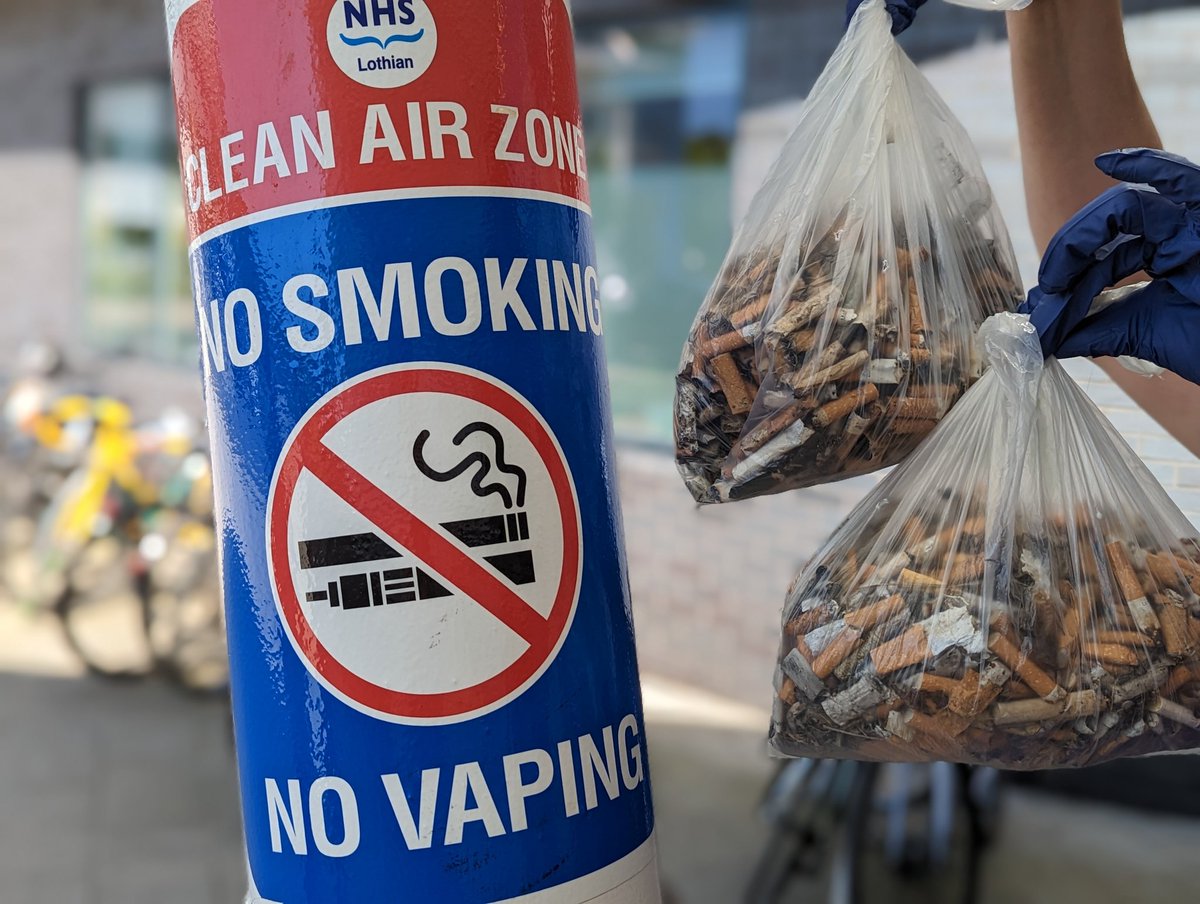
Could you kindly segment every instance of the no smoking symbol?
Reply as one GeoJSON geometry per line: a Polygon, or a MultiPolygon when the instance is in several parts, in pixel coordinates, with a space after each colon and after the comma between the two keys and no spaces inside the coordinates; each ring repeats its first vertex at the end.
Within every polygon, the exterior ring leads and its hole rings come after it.
{"type": "Polygon", "coordinates": [[[399,723],[454,722],[484,714],[518,696],[550,665],[568,632],[578,600],[582,563],[580,516],[573,482],[560,446],[538,413],[516,392],[485,374],[441,364],[378,369],[341,385],[317,402],[294,428],[278,463],[268,504],[267,537],[271,575],[280,614],[292,644],[315,677],[334,694],[358,710],[399,723]]]}

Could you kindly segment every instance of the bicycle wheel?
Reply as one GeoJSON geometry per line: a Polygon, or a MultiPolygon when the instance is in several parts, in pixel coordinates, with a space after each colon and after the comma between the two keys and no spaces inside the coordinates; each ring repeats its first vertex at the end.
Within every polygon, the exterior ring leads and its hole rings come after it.
{"type": "Polygon", "coordinates": [[[65,641],[91,674],[110,679],[137,679],[146,677],[153,669],[153,659],[141,620],[144,573],[137,570],[136,561],[129,547],[114,536],[103,536],[92,540],[71,554],[61,567],[59,587],[51,599],[49,609],[57,616],[65,641]]]}
{"type": "Polygon", "coordinates": [[[148,564],[142,606],[145,633],[158,671],[185,689],[200,692],[224,692],[228,683],[228,661],[215,550],[215,535],[211,524],[172,512],[166,523],[144,536],[139,544],[139,551],[148,564]]]}
{"type": "Polygon", "coordinates": [[[858,880],[857,838],[863,820],[857,814],[864,810],[873,782],[875,765],[850,761],[820,760],[799,760],[786,763],[770,786],[764,808],[773,828],[771,835],[746,890],[745,904],[808,904],[821,901],[842,904],[856,900],[858,880]]]}
{"type": "Polygon", "coordinates": [[[975,897],[982,846],[979,822],[972,810],[963,774],[952,764],[936,763],[928,765],[890,764],[880,767],[878,783],[867,804],[858,845],[859,898],[851,904],[973,904],[975,897]]]}

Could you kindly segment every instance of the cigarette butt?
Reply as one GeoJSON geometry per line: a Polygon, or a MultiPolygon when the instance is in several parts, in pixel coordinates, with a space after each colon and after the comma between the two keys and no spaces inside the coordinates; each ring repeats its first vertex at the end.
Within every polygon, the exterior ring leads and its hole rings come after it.
{"type": "Polygon", "coordinates": [[[871,659],[878,675],[886,675],[904,668],[924,662],[929,656],[930,650],[926,633],[921,624],[912,626],[899,636],[876,647],[871,653],[871,659]]]}
{"type": "Polygon", "coordinates": [[[894,356],[886,354],[886,350],[877,348],[875,352],[876,356],[869,361],[862,376],[867,382],[890,386],[899,384],[903,376],[903,370],[894,356]]]}
{"type": "Polygon", "coordinates": [[[970,721],[962,717],[949,712],[941,712],[934,715],[929,715],[916,711],[912,711],[912,716],[907,720],[910,728],[920,733],[949,740],[955,739],[970,727],[970,721]]]}
{"type": "Polygon", "coordinates": [[[838,613],[838,607],[836,603],[828,601],[798,614],[787,622],[785,629],[789,636],[804,636],[820,626],[834,620],[838,613]]]}
{"type": "Polygon", "coordinates": [[[959,585],[980,580],[983,576],[985,564],[984,558],[980,555],[971,555],[964,561],[957,562],[951,569],[947,579],[948,585],[959,585]]]}
{"type": "Polygon", "coordinates": [[[1144,633],[1155,635],[1160,627],[1152,606],[1146,597],[1144,589],[1131,563],[1124,542],[1118,539],[1108,543],[1105,548],[1112,572],[1136,626],[1144,633]]]}
{"type": "Polygon", "coordinates": [[[943,584],[941,580],[921,573],[905,567],[900,573],[897,580],[899,588],[903,590],[921,592],[942,592],[943,584]]]}
{"type": "Polygon", "coordinates": [[[911,332],[922,332],[926,329],[926,325],[922,309],[921,302],[915,278],[911,275],[907,282],[907,291],[909,308],[910,328],[911,332]]]}
{"type": "Polygon", "coordinates": [[[836,572],[835,582],[849,587],[853,584],[859,568],[859,561],[856,549],[850,549],[836,572]]]}
{"type": "Polygon", "coordinates": [[[939,421],[935,419],[895,418],[890,425],[891,432],[900,435],[922,435],[930,432],[937,427],[939,421]]]}
{"type": "Polygon", "coordinates": [[[823,679],[828,678],[842,661],[851,654],[861,641],[862,633],[858,628],[846,627],[823,648],[821,652],[812,663],[812,669],[818,678],[823,679]]]}
{"type": "Polygon", "coordinates": [[[1152,664],[1150,668],[1144,673],[1125,680],[1117,684],[1112,690],[1112,700],[1118,705],[1143,696],[1157,689],[1165,683],[1170,674],[1170,668],[1162,664],[1152,664]]]}
{"type": "Polygon", "coordinates": [[[886,722],[891,713],[895,711],[902,706],[902,700],[898,696],[877,705],[873,714],[873,722],[886,722]]]}
{"type": "Polygon", "coordinates": [[[930,398],[917,398],[907,397],[902,399],[897,396],[891,407],[893,412],[896,417],[908,419],[915,419],[938,420],[942,415],[942,403],[940,399],[930,398]]]}
{"type": "Polygon", "coordinates": [[[735,483],[756,475],[776,461],[802,445],[812,438],[814,431],[801,421],[796,421],[778,433],[760,448],[734,464],[724,476],[735,483]]]}
{"type": "Polygon", "coordinates": [[[1158,691],[1163,697],[1170,697],[1185,686],[1200,679],[1195,665],[1191,663],[1185,663],[1174,667],[1170,672],[1166,681],[1158,691]]]}
{"type": "Polygon", "coordinates": [[[804,637],[796,637],[794,644],[794,649],[804,658],[806,662],[811,663],[815,657],[815,655],[808,645],[804,637]]]}
{"type": "Polygon", "coordinates": [[[913,366],[923,366],[929,364],[932,358],[930,350],[923,348],[913,348],[909,350],[909,359],[913,366]]]}
{"type": "Polygon", "coordinates": [[[867,429],[879,418],[883,410],[883,406],[876,402],[866,407],[862,414],[852,413],[849,417],[841,440],[832,458],[831,467],[840,468],[867,429]]]}
{"type": "Polygon", "coordinates": [[[814,385],[811,379],[811,375],[827,369],[843,358],[848,353],[844,343],[839,340],[833,340],[819,354],[809,360],[797,371],[796,379],[814,385]]]}
{"type": "Polygon", "coordinates": [[[752,406],[753,398],[735,362],[730,354],[722,354],[712,359],[711,366],[713,374],[725,395],[730,410],[736,414],[743,414],[749,412],[752,406]]]}
{"type": "Polygon", "coordinates": [[[994,703],[991,708],[992,721],[996,726],[1041,722],[1099,714],[1104,704],[1103,698],[1094,689],[1086,689],[1068,694],[1055,701],[1033,698],[1026,700],[994,703]]]}
{"type": "MultiPolygon", "coordinates": [[[[972,669],[968,669],[950,696],[947,707],[950,711],[968,719],[973,719],[988,708],[996,699],[1004,688],[1004,681],[993,684],[982,679],[980,673],[972,669]]],[[[1002,666],[1005,672],[1009,674],[1007,668],[1002,666]]]]}
{"type": "Polygon", "coordinates": [[[869,359],[869,354],[865,349],[854,353],[825,369],[808,375],[803,375],[799,372],[788,375],[783,379],[795,389],[805,393],[813,387],[838,380],[857,372],[863,368],[869,359]]]}
{"type": "Polygon", "coordinates": [[[1038,694],[1017,678],[1012,678],[1002,690],[1001,698],[1005,700],[1014,700],[1033,699],[1040,698],[1038,694]]]}
{"type": "Polygon", "coordinates": [[[1147,705],[1147,710],[1164,718],[1192,729],[1200,729],[1200,720],[1192,710],[1176,702],[1165,699],[1161,696],[1157,696],[1147,705]]]}
{"type": "Polygon", "coordinates": [[[831,720],[840,725],[845,725],[874,711],[875,707],[894,698],[894,694],[881,683],[871,676],[866,676],[848,688],[834,695],[822,703],[822,707],[831,720]]]}
{"type": "Polygon", "coordinates": [[[710,341],[710,333],[707,323],[702,323],[697,330],[694,347],[697,351],[692,358],[691,375],[696,380],[703,381],[705,377],[705,372],[708,365],[708,359],[699,353],[698,350],[710,341]]]}
{"type": "Polygon", "coordinates": [[[1057,683],[1030,658],[1020,651],[1002,631],[994,631],[989,642],[990,649],[1010,668],[1040,697],[1048,701],[1056,701],[1062,698],[1064,691],[1057,683]]]}
{"type": "Polygon", "coordinates": [[[958,689],[961,682],[958,680],[926,672],[918,675],[917,689],[924,693],[936,693],[943,694],[950,698],[958,689]]]}
{"type": "Polygon", "coordinates": [[[1128,647],[1120,644],[1110,643],[1083,643],[1082,652],[1084,656],[1098,661],[1107,665],[1126,666],[1135,666],[1139,664],[1139,657],[1128,647]]]}
{"type": "Polygon", "coordinates": [[[1147,569],[1156,582],[1162,587],[1177,589],[1183,589],[1187,582],[1187,577],[1179,566],[1175,557],[1165,554],[1147,552],[1145,558],[1147,569]]]}
{"type": "Polygon", "coordinates": [[[834,288],[832,281],[811,293],[807,301],[795,302],[785,308],[769,323],[768,332],[775,335],[784,336],[791,334],[815,320],[829,308],[834,288]]]}
{"type": "Polygon", "coordinates": [[[834,671],[834,677],[840,682],[846,682],[854,675],[876,646],[890,638],[907,626],[907,611],[894,616],[889,620],[882,621],[864,632],[863,640],[852,654],[845,659],[834,671]]]}
{"type": "Polygon", "coordinates": [[[905,611],[908,606],[901,595],[896,594],[846,614],[845,619],[846,624],[865,631],[905,611]]]}
{"type": "Polygon", "coordinates": [[[1180,658],[1194,654],[1196,647],[1195,642],[1190,630],[1189,612],[1180,598],[1177,603],[1169,597],[1174,593],[1170,591],[1166,594],[1156,595],[1155,601],[1159,603],[1158,616],[1161,626],[1163,644],[1169,656],[1180,658]]]}
{"type": "Polygon", "coordinates": [[[786,704],[790,704],[796,702],[796,693],[797,687],[794,681],[790,677],[784,676],[781,682],[777,695],[779,700],[786,704]]]}
{"type": "Polygon", "coordinates": [[[856,392],[848,393],[818,409],[812,416],[811,423],[818,428],[824,428],[848,415],[857,408],[864,406],[876,401],[879,396],[878,388],[872,384],[867,384],[856,392]]]}
{"type": "MultiPolygon", "coordinates": [[[[954,761],[962,758],[962,744],[958,739],[947,737],[944,731],[938,733],[939,729],[918,717],[917,722],[918,727],[933,730],[920,730],[910,722],[907,727],[911,737],[910,745],[925,754],[920,758],[926,761],[935,760],[954,761]]],[[[915,714],[919,716],[924,714],[915,714]]]]}
{"type": "Polygon", "coordinates": [[[1148,647],[1154,642],[1149,637],[1136,631],[1101,630],[1096,632],[1094,636],[1095,642],[1102,644],[1117,644],[1129,647],[1141,648],[1148,647]]]}
{"type": "Polygon", "coordinates": [[[698,348],[698,353],[706,358],[712,358],[749,346],[753,340],[757,329],[754,325],[743,330],[735,329],[710,339],[698,348]]]}
{"type": "Polygon", "coordinates": [[[824,684],[814,673],[808,662],[798,650],[792,650],[782,659],[781,668],[785,676],[794,682],[798,694],[809,700],[813,700],[824,691],[824,684]]]}
{"type": "Polygon", "coordinates": [[[903,390],[907,400],[932,400],[936,402],[939,409],[946,405],[947,400],[957,395],[958,390],[956,386],[946,384],[939,382],[925,382],[913,378],[903,390]]]}
{"type": "Polygon", "coordinates": [[[770,302],[771,293],[764,293],[749,304],[732,314],[729,319],[732,325],[736,328],[742,327],[749,323],[759,320],[770,302]]]}
{"type": "Polygon", "coordinates": [[[787,345],[797,352],[807,352],[815,345],[818,334],[818,330],[813,328],[793,332],[786,337],[787,345]]]}
{"type": "Polygon", "coordinates": [[[782,431],[793,424],[802,417],[806,410],[804,405],[799,402],[781,410],[765,419],[746,432],[730,453],[747,455],[751,454],[759,449],[782,431]]]}
{"type": "Polygon", "coordinates": [[[1141,629],[1127,609],[1113,609],[1106,612],[1110,621],[1115,625],[1118,630],[1141,633],[1141,629]]]}
{"type": "Polygon", "coordinates": [[[1147,553],[1145,558],[1148,571],[1158,584],[1163,587],[1200,594],[1200,565],[1180,556],[1154,553],[1147,553]]]}

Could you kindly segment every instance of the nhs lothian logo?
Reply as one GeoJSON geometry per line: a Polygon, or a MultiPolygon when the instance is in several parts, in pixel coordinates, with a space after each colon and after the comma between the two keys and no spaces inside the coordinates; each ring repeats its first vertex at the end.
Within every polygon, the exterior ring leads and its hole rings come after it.
{"type": "Polygon", "coordinates": [[[396,88],[413,82],[429,68],[436,50],[437,32],[432,13],[424,0],[336,0],[331,9],[327,27],[327,41],[331,56],[345,74],[362,84],[378,88],[396,88]]]}
{"type": "Polygon", "coordinates": [[[344,34],[339,35],[342,41],[349,46],[356,47],[368,44],[378,45],[381,49],[385,49],[395,42],[412,43],[420,41],[424,34],[424,28],[415,34],[409,35],[396,33],[382,40],[372,35],[366,35],[356,38],[349,37],[344,34]]]}

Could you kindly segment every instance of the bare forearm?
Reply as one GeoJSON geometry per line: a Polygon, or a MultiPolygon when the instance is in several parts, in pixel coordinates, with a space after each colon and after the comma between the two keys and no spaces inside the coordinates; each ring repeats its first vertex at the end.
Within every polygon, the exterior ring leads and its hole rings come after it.
{"type": "MultiPolygon", "coordinates": [[[[1161,147],[1161,140],[1137,86],[1126,50],[1119,0],[1036,0],[1028,9],[1008,15],[1014,87],[1026,197],[1032,231],[1039,250],[1044,250],[1050,239],[1077,211],[1114,183],[1092,165],[1097,154],[1122,147],[1161,147]]],[[[1200,455],[1200,388],[1170,373],[1154,380],[1132,374],[1108,358],[1097,362],[1133,399],[1194,454],[1200,455]]]]}
{"type": "Polygon", "coordinates": [[[1095,155],[1121,147],[1160,147],[1160,138],[1139,91],[1126,50],[1119,0],[1036,0],[1028,9],[1007,15],[1022,162],[1031,227],[1038,247],[1043,250],[1055,232],[1080,208],[1114,183],[1092,165],[1095,155]]]}

